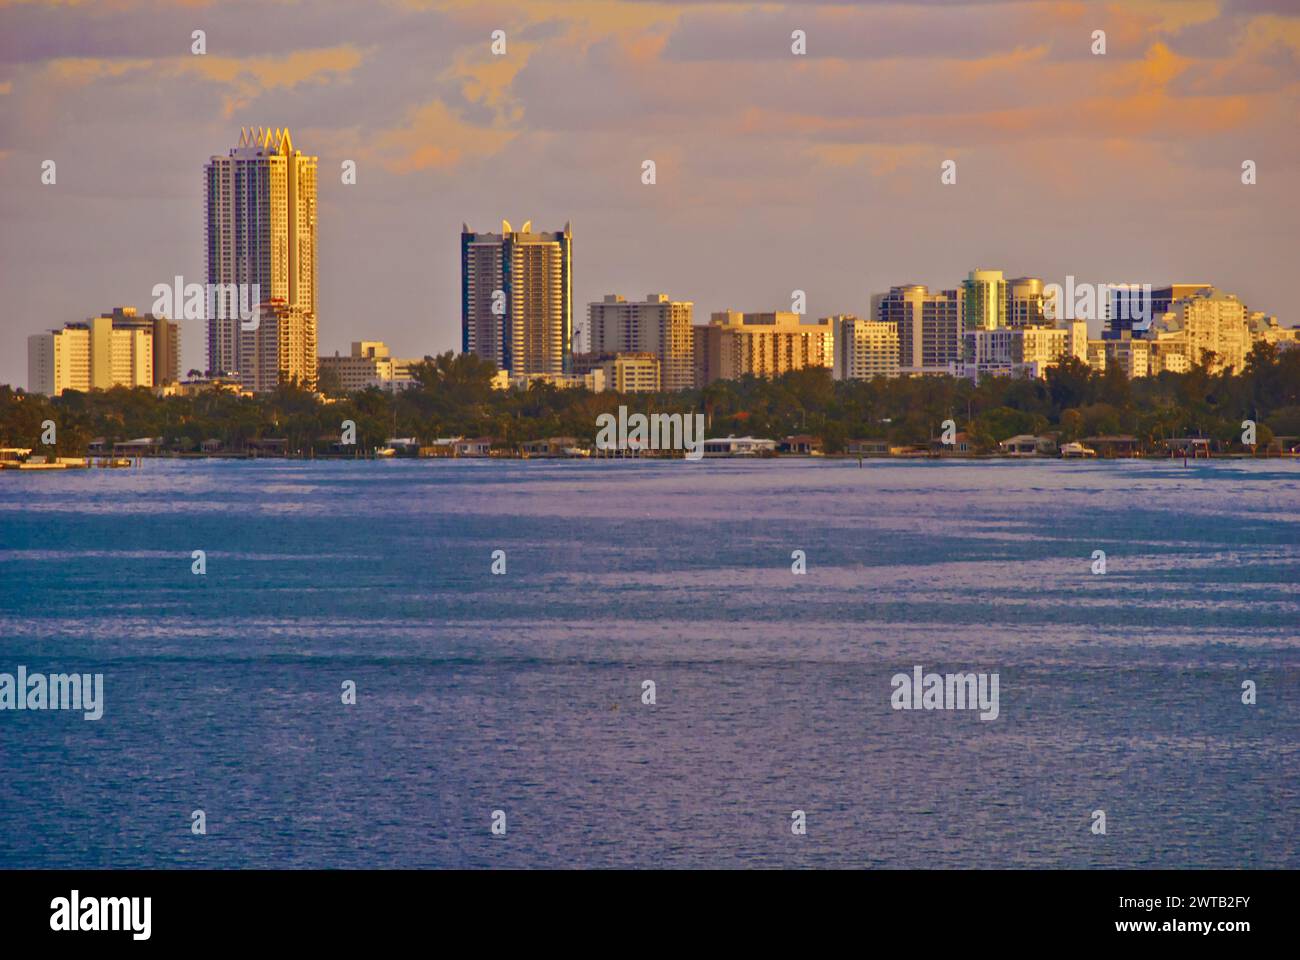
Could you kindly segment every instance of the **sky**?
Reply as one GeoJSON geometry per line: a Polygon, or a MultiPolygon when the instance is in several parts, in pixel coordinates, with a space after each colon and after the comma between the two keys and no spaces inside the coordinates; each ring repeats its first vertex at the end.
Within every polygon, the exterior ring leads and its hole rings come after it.
{"type": "MultiPolygon", "coordinates": [[[[872,294],[911,281],[949,289],[976,266],[1058,282],[1211,282],[1291,325],[1300,323],[1294,288],[1300,210],[1300,0],[1126,0],[1112,3],[952,0],[900,3],[399,0],[0,2],[0,382],[26,386],[26,336],[129,304],[148,311],[154,284],[203,280],[203,164],[235,146],[242,126],[289,127],[296,147],[319,158],[319,340],[322,353],[347,352],[351,340],[384,339],[399,357],[460,349],[459,236],[462,222],[482,231],[531,220],[538,231],[573,225],[575,322],[605,293],[693,300],[697,323],[716,310],[790,310],[793,290],[805,291],[809,316],[869,312],[872,294]],[[55,160],[55,184],[42,184],[43,161],[55,160]],[[345,160],[356,162],[356,184],[341,182],[345,160]],[[1245,160],[1255,162],[1257,183],[1241,183],[1245,160]],[[206,54],[193,54],[193,31],[204,30],[206,54]],[[956,163],[956,183],[940,182],[946,160],[956,163]],[[1093,54],[1095,30],[1105,30],[1106,54],[1093,54]],[[804,31],[806,54],[792,52],[794,30],[804,31]],[[655,161],[655,183],[643,184],[644,160],[655,161]],[[492,53],[496,30],[505,31],[505,54],[492,53]]],[[[182,320],[183,369],[205,367],[202,322],[182,320]]]]}

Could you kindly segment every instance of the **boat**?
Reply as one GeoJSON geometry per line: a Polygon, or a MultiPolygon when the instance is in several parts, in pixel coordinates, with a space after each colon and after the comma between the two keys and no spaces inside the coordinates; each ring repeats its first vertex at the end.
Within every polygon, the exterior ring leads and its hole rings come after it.
{"type": "Polygon", "coordinates": [[[1063,444],[1060,448],[1060,453],[1062,458],[1088,458],[1097,456],[1096,451],[1078,442],[1070,442],[1063,444]]]}

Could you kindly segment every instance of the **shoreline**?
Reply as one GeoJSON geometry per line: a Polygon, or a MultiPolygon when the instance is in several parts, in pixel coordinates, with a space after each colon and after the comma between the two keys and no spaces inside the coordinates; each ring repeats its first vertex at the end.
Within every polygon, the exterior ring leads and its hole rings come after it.
{"type": "MultiPolygon", "coordinates": [[[[53,463],[0,462],[0,474],[9,472],[115,469],[141,469],[146,462],[270,461],[275,462],[418,462],[431,463],[451,461],[487,462],[587,462],[592,463],[638,461],[668,462],[687,459],[683,457],[653,456],[549,456],[506,454],[486,456],[438,457],[357,455],[256,455],[232,453],[178,453],[163,455],[139,455],[131,457],[64,457],[53,463]]],[[[1300,461],[1300,453],[1279,453],[1264,455],[1229,453],[1184,457],[1152,454],[1104,457],[1085,457],[1042,455],[976,454],[933,454],[917,453],[900,455],[788,454],[760,456],[752,455],[706,455],[700,460],[717,461],[768,462],[777,461],[857,463],[876,462],[1000,462],[1004,463],[1043,462],[1109,463],[1118,461],[1183,462],[1187,465],[1207,461],[1300,461]]]]}

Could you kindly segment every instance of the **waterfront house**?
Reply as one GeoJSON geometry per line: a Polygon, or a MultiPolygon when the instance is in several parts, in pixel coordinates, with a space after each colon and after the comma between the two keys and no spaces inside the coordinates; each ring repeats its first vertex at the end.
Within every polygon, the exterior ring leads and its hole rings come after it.
{"type": "Polygon", "coordinates": [[[454,444],[454,457],[490,457],[493,438],[489,437],[479,437],[471,439],[458,439],[454,444]]]}
{"type": "Polygon", "coordinates": [[[569,451],[577,450],[578,446],[577,438],[570,436],[562,436],[524,442],[521,446],[522,455],[527,458],[558,458],[572,455],[569,451]]]}
{"type": "Polygon", "coordinates": [[[821,455],[824,450],[823,441],[819,438],[805,434],[786,436],[778,446],[778,450],[783,453],[806,455],[821,455]]]}
{"type": "Polygon", "coordinates": [[[730,435],[725,438],[706,439],[703,444],[703,455],[707,457],[731,457],[769,455],[776,453],[777,445],[776,440],[756,438],[750,436],[740,437],[730,435]]]}
{"type": "Polygon", "coordinates": [[[968,434],[964,431],[955,433],[952,443],[948,444],[944,443],[941,438],[931,440],[929,444],[930,452],[942,456],[955,456],[969,455],[973,450],[968,434]]]}
{"type": "Polygon", "coordinates": [[[129,456],[158,455],[165,438],[157,437],[143,437],[131,440],[115,442],[113,446],[113,452],[115,456],[129,456]]]}
{"type": "Polygon", "coordinates": [[[889,441],[884,439],[854,439],[847,442],[845,448],[845,453],[851,456],[887,456],[890,451],[889,441]]]}
{"type": "Polygon", "coordinates": [[[1056,442],[1052,437],[1029,435],[1017,435],[999,442],[999,449],[1004,454],[1017,457],[1050,455],[1056,452],[1056,442]]]}
{"type": "Polygon", "coordinates": [[[1140,444],[1136,437],[1129,435],[1100,435],[1085,438],[1083,442],[1095,450],[1101,458],[1127,457],[1135,457],[1139,454],[1140,444]]]}
{"type": "Polygon", "coordinates": [[[420,446],[418,450],[418,456],[422,458],[429,458],[452,457],[456,456],[456,444],[461,441],[462,437],[457,436],[448,438],[435,438],[431,444],[420,446]]]}

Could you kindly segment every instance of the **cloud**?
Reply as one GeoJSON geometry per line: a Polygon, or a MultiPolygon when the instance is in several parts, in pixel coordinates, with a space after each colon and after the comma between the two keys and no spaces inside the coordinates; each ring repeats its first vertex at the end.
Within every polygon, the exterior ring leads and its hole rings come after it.
{"type": "Polygon", "coordinates": [[[443,102],[435,100],[413,110],[403,126],[377,134],[366,151],[376,156],[386,169],[397,173],[454,168],[469,159],[491,156],[503,149],[516,135],[509,130],[475,126],[467,123],[443,102]]]}
{"type": "Polygon", "coordinates": [[[107,79],[121,77],[133,72],[150,70],[153,64],[147,60],[112,60],[92,58],[68,58],[49,61],[45,67],[43,79],[56,85],[71,88],[83,87],[107,79]]]}
{"type": "Polygon", "coordinates": [[[193,73],[228,88],[223,101],[224,116],[232,117],[269,91],[294,88],[302,84],[326,84],[346,76],[355,70],[362,61],[364,55],[350,44],[328,49],[293,51],[283,56],[239,59],[210,56],[194,56],[168,61],[165,69],[183,73],[193,73]]]}

